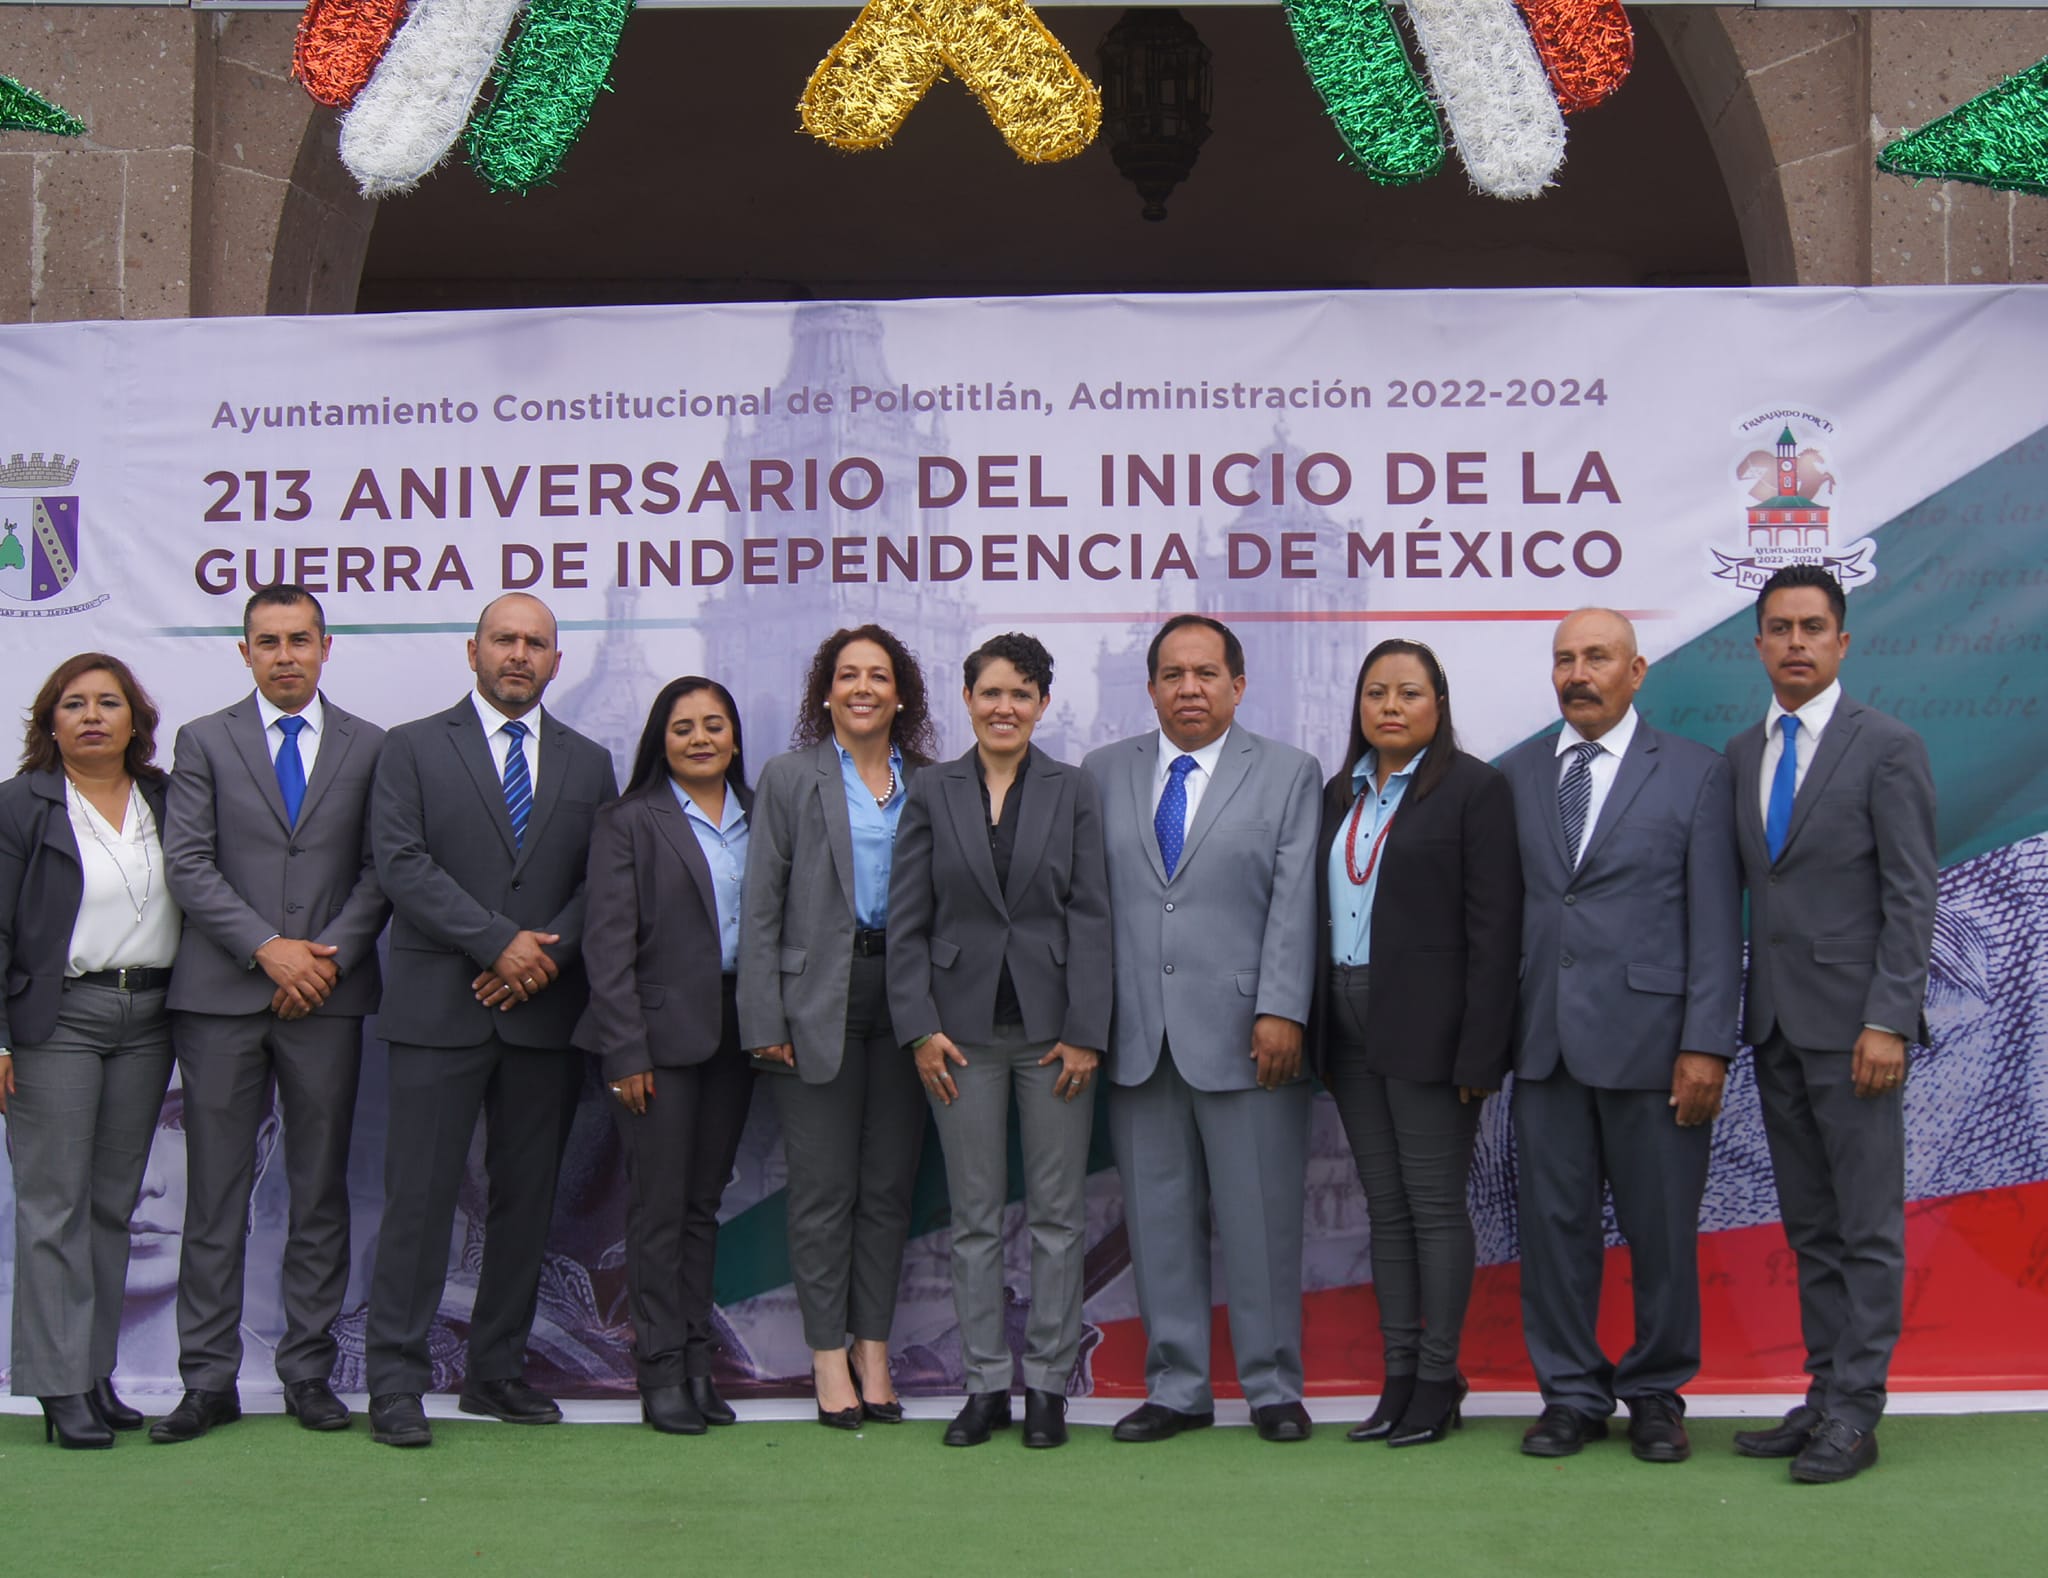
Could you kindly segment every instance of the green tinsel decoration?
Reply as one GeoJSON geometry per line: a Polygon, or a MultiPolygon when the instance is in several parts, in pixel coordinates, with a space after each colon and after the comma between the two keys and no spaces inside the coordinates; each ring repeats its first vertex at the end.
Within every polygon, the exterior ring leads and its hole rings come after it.
{"type": "Polygon", "coordinates": [[[467,141],[470,162],[493,191],[523,193],[552,176],[587,122],[597,93],[608,86],[608,76],[633,0],[534,0],[518,33],[499,61],[495,101],[470,124],[467,141]]]}
{"type": "Polygon", "coordinates": [[[1384,0],[1287,0],[1286,11],[1301,55],[1314,86],[1354,161],[1372,178],[1386,184],[1412,183],[1435,175],[1444,163],[1445,145],[1436,110],[1407,58],[1394,18],[1384,0]]]}
{"type": "Polygon", "coordinates": [[[1900,175],[1969,182],[1997,189],[2048,195],[2048,58],[1965,103],[1940,118],[1884,147],[1876,161],[1878,169],[1900,175]]]}
{"type": "Polygon", "coordinates": [[[0,75],[0,131],[17,130],[40,132],[58,136],[73,137],[85,134],[88,128],[73,115],[11,78],[0,75]]]}

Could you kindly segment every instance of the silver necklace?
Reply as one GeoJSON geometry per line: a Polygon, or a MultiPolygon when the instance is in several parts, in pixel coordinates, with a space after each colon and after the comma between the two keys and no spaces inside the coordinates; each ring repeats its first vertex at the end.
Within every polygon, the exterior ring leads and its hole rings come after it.
{"type": "MultiPolygon", "coordinates": [[[[94,839],[113,864],[127,893],[138,925],[143,922],[145,910],[153,892],[153,862],[150,857],[148,839],[139,840],[145,860],[145,884],[141,898],[137,899],[124,864],[99,829],[95,813],[74,784],[67,779],[67,788],[75,801],[85,812],[85,822],[94,839]]],[[[126,827],[135,827],[139,799],[135,785],[131,783],[126,827]]]]}

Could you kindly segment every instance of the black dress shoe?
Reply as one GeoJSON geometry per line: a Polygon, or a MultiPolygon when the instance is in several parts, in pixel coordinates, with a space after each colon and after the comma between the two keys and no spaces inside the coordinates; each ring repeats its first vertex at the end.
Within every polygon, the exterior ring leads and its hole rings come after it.
{"type": "Polygon", "coordinates": [[[1684,1462],[1690,1457],[1690,1442],[1683,1423],[1683,1411],[1676,1398],[1667,1394],[1648,1394],[1625,1400],[1630,1412],[1628,1435],[1633,1455],[1640,1461],[1669,1464],[1684,1462]]]}
{"type": "Polygon", "coordinates": [[[1804,1483],[1837,1483],[1851,1478],[1875,1464],[1878,1458],[1878,1447],[1874,1431],[1859,1431],[1840,1418],[1828,1418],[1816,1429],[1810,1442],[1794,1459],[1790,1468],[1791,1479],[1804,1483]]]}
{"type": "Polygon", "coordinates": [[[820,1403],[817,1408],[818,1422],[824,1426],[841,1430],[856,1431],[862,1429],[864,1410],[862,1403],[857,1402],[848,1408],[837,1410],[829,1410],[820,1403]]]}
{"type": "Polygon", "coordinates": [[[708,1433],[708,1422],[683,1384],[642,1386],[641,1391],[643,1421],[660,1433],[695,1436],[708,1433]]]}
{"type": "Polygon", "coordinates": [[[1608,1434],[1607,1419],[1582,1414],[1565,1404],[1550,1404],[1544,1408],[1538,1420],[1525,1432],[1520,1449],[1524,1454],[1551,1458],[1576,1455],[1587,1441],[1605,1440],[1608,1434]]]}
{"type": "Polygon", "coordinates": [[[1394,1431],[1407,1407],[1416,1385],[1417,1377],[1412,1373],[1387,1376],[1383,1383],[1383,1390],[1372,1414],[1364,1421],[1347,1432],[1346,1439],[1353,1442],[1367,1442],[1385,1439],[1394,1431]]]}
{"type": "Polygon", "coordinates": [[[954,1447],[970,1447],[985,1443],[994,1430],[1009,1428],[1013,1422],[1009,1393],[1005,1391],[970,1393],[963,1406],[944,1432],[943,1445],[954,1447]]]}
{"type": "Polygon", "coordinates": [[[1251,1408],[1251,1417],[1260,1439],[1270,1442],[1296,1442],[1308,1440],[1312,1432],[1312,1423],[1304,1406],[1299,1401],[1261,1406],[1251,1408]]]}
{"type": "Polygon", "coordinates": [[[46,1420],[46,1443],[53,1440],[63,1449],[107,1449],[114,1445],[114,1432],[100,1417],[93,1405],[90,1393],[38,1398],[46,1420]]]}
{"type": "Polygon", "coordinates": [[[141,1428],[145,1421],[141,1412],[123,1402],[115,1392],[110,1377],[95,1381],[88,1395],[91,1404],[104,1424],[114,1431],[133,1431],[141,1428]]]}
{"type": "Polygon", "coordinates": [[[308,1431],[327,1432],[347,1429],[351,1417],[349,1409],[335,1394],[325,1379],[311,1378],[285,1384],[284,1403],[286,1413],[296,1418],[301,1426],[308,1431]]]}
{"type": "Polygon", "coordinates": [[[401,1393],[373,1395],[369,1401],[369,1417],[373,1440],[378,1443],[403,1448],[429,1446],[432,1441],[432,1432],[418,1394],[401,1393]]]}
{"type": "Polygon", "coordinates": [[[709,1426],[727,1426],[737,1423],[737,1414],[717,1391],[710,1376],[689,1377],[686,1384],[692,1401],[709,1426]]]}
{"type": "Polygon", "coordinates": [[[1733,1443],[1738,1454],[1756,1458],[1795,1458],[1809,1443],[1826,1417],[1818,1410],[1802,1403],[1789,1411],[1778,1425],[1765,1430],[1739,1431],[1734,1434],[1733,1443]]]}
{"type": "Polygon", "coordinates": [[[149,1426],[149,1439],[156,1444],[181,1443],[199,1438],[216,1426],[237,1420],[242,1416],[237,1390],[231,1388],[223,1391],[188,1389],[171,1413],[149,1426]]]}
{"type": "Polygon", "coordinates": [[[879,1401],[868,1401],[865,1397],[863,1384],[857,1367],[853,1365],[849,1354],[849,1371],[861,1411],[866,1419],[875,1423],[892,1425],[902,1423],[905,1416],[901,1400],[879,1401]]]}
{"type": "Polygon", "coordinates": [[[1119,1421],[1113,1429],[1113,1439],[1120,1442],[1145,1443],[1166,1440],[1185,1431],[1210,1427],[1214,1422],[1214,1412],[1184,1413],[1148,1401],[1119,1421]]]}
{"type": "Polygon", "coordinates": [[[1442,1442],[1450,1430],[1462,1428],[1462,1403],[1469,1391],[1468,1384],[1460,1374],[1447,1379],[1417,1381],[1411,1401],[1395,1429],[1387,1437],[1388,1446],[1397,1448],[1442,1442]]]}
{"type": "Polygon", "coordinates": [[[1025,1447],[1039,1449],[1060,1447],[1068,1442],[1066,1421],[1067,1399],[1063,1394],[1041,1389],[1027,1387],[1025,1394],[1025,1414],[1022,1442],[1025,1447]]]}
{"type": "Polygon", "coordinates": [[[495,1418],[503,1422],[525,1424],[547,1424],[559,1422],[563,1416],[556,1403],[520,1379],[467,1380],[460,1391],[458,1409],[465,1413],[495,1418]]]}

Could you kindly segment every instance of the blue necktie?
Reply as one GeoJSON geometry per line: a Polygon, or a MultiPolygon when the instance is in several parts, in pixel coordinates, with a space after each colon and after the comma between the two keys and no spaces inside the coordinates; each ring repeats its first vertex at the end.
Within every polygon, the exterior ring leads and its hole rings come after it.
{"type": "Polygon", "coordinates": [[[1559,808],[1568,852],[1574,864],[1578,861],[1592,794],[1590,765],[1602,750],[1597,742],[1582,742],[1571,747],[1572,760],[1561,782],[1559,790],[1559,808]]]}
{"type": "Polygon", "coordinates": [[[283,716],[276,722],[283,738],[273,763],[289,823],[295,828],[306,792],[306,777],[297,737],[307,727],[306,720],[297,716],[283,716]]]}
{"type": "Polygon", "coordinates": [[[502,731],[510,740],[503,777],[503,789],[516,847],[523,847],[523,837],[533,799],[532,784],[522,743],[529,730],[523,722],[510,721],[503,724],[502,731]]]}
{"type": "Polygon", "coordinates": [[[1186,776],[1198,765],[1191,755],[1181,754],[1169,766],[1169,779],[1162,793],[1154,818],[1155,831],[1167,877],[1172,879],[1184,848],[1187,816],[1186,776]]]}
{"type": "Polygon", "coordinates": [[[1773,863],[1781,855],[1788,836],[1797,784],[1796,740],[1799,723],[1797,717],[1787,713],[1779,719],[1783,742],[1783,750],[1772,781],[1766,823],[1768,850],[1773,863]]]}

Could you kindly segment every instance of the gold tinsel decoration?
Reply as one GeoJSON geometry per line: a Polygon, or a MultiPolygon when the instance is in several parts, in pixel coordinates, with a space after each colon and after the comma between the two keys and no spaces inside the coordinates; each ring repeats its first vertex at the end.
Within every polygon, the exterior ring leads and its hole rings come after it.
{"type": "Polygon", "coordinates": [[[1095,138],[1101,122],[1100,94],[1025,0],[871,0],[811,77],[799,106],[803,127],[816,138],[841,149],[867,149],[885,145],[943,70],[951,70],[978,98],[1011,150],[1028,163],[1055,162],[1078,154],[1095,138]]]}

